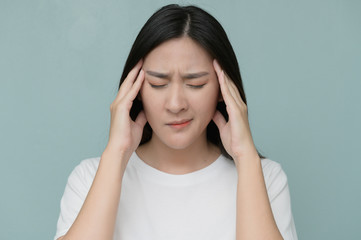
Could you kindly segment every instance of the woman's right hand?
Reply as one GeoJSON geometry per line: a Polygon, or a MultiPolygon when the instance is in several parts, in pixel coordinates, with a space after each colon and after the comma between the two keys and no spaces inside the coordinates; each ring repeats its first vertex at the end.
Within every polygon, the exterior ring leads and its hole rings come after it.
{"type": "Polygon", "coordinates": [[[110,107],[111,115],[111,120],[109,138],[108,144],[105,150],[114,151],[123,155],[128,159],[138,146],[141,140],[144,126],[147,121],[143,110],[139,113],[135,121],[132,120],[129,114],[134,100],[136,98],[144,80],[144,71],[140,70],[142,66],[142,60],[140,60],[134,68],[129,73],[123,82],[115,99],[110,107]]]}
{"type": "MultiPolygon", "coordinates": [[[[113,239],[116,217],[122,185],[122,178],[131,155],[140,143],[144,126],[146,122],[146,118],[143,112],[138,115],[135,121],[132,120],[129,113],[135,99],[144,81],[144,72],[140,70],[143,64],[141,60],[130,72],[122,84],[116,97],[110,107],[111,115],[111,119],[109,139],[107,146],[102,155],[94,179],[86,196],[84,196],[84,201],[75,220],[66,234],[63,239],[113,239]],[[90,229],[89,226],[98,226],[90,229]]],[[[73,208],[71,199],[67,206],[73,208]]],[[[71,191],[69,194],[77,194],[71,191]]]]}

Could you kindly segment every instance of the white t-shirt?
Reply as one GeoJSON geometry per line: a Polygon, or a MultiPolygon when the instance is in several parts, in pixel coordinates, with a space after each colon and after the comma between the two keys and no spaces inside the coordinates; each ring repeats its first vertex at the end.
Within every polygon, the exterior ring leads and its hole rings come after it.
{"type": "MultiPolygon", "coordinates": [[[[156,169],[146,164],[134,153],[131,157],[124,173],[114,235],[114,240],[232,240],[236,239],[236,207],[237,173],[234,162],[221,155],[218,159],[208,166],[200,170],[186,174],[180,175],[169,174],[156,169]]],[[[100,158],[90,158],[82,161],[73,171],[69,177],[61,202],[61,209],[55,239],[65,235],[78,214],[90,188],[98,166],[100,158]]],[[[290,197],[286,176],[279,164],[268,159],[262,159],[262,167],[269,198],[274,216],[278,227],[285,240],[298,240],[291,210],[290,197]]]]}

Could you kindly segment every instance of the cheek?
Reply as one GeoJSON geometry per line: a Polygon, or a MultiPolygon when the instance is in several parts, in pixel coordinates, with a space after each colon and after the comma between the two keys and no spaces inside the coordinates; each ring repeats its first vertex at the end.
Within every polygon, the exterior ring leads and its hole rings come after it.
{"type": "Polygon", "coordinates": [[[202,112],[202,114],[208,115],[212,115],[213,117],[214,112],[215,112],[219,97],[219,89],[216,84],[214,87],[207,89],[207,91],[202,92],[202,94],[197,95],[195,99],[193,99],[193,105],[196,106],[198,112],[202,112]]]}
{"type": "Polygon", "coordinates": [[[218,82],[214,81],[216,82],[212,82],[212,84],[209,88],[206,94],[207,94],[207,97],[204,99],[207,99],[210,105],[211,103],[216,105],[219,99],[220,91],[220,89],[218,83],[218,82]]]}

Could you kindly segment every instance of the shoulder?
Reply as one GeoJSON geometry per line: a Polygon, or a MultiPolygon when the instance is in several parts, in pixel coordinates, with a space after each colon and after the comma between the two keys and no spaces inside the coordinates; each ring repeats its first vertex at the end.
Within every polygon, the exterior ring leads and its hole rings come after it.
{"type": "Polygon", "coordinates": [[[261,162],[266,186],[271,202],[273,198],[277,196],[279,192],[281,192],[287,188],[288,188],[287,178],[286,174],[282,168],[281,164],[275,161],[265,158],[267,159],[262,159],[261,162]]]}
{"type": "Polygon", "coordinates": [[[263,172],[265,177],[271,177],[275,175],[281,174],[283,171],[281,164],[275,161],[271,160],[267,158],[263,159],[261,161],[263,172]]]}
{"type": "Polygon", "coordinates": [[[93,158],[88,158],[83,160],[75,167],[73,171],[77,172],[80,174],[92,173],[93,172],[95,173],[99,165],[100,159],[100,157],[95,157],[93,158]]]}
{"type": "Polygon", "coordinates": [[[81,161],[73,170],[70,175],[68,179],[68,182],[76,181],[87,182],[92,182],[93,179],[95,175],[99,165],[100,157],[97,157],[93,158],[88,158],[81,161]]]}

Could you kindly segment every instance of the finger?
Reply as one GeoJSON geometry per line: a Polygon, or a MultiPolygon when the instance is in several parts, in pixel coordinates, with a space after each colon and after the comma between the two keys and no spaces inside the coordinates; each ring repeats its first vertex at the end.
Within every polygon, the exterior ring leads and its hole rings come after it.
{"type": "Polygon", "coordinates": [[[219,130],[224,129],[222,128],[226,125],[226,121],[223,115],[218,111],[216,111],[213,117],[213,120],[214,122],[217,126],[219,130]]]}
{"type": "Polygon", "coordinates": [[[139,73],[139,74],[133,85],[127,94],[126,97],[129,101],[133,101],[136,97],[138,94],[144,80],[144,70],[141,70],[139,73]]]}
{"type": "Polygon", "coordinates": [[[121,98],[129,91],[133,84],[137,76],[138,74],[139,76],[139,70],[141,69],[143,62],[142,58],[133,68],[128,74],[127,76],[122,83],[117,96],[116,99],[120,99],[121,98]]]}
{"type": "MultiPolygon", "coordinates": [[[[235,103],[239,106],[245,105],[236,86],[232,80],[231,81],[227,74],[224,74],[224,72],[221,68],[217,60],[214,60],[214,66],[218,76],[219,80],[223,80],[221,78],[222,74],[225,84],[229,90],[229,91],[231,95],[235,101],[235,103]]],[[[222,91],[222,87],[221,85],[221,89],[222,91]]],[[[223,91],[222,94],[223,96],[223,91]]]]}
{"type": "Polygon", "coordinates": [[[226,75],[225,77],[225,81],[232,96],[239,107],[242,107],[243,105],[243,101],[238,90],[238,89],[233,81],[226,75]]]}
{"type": "Polygon", "coordinates": [[[225,84],[224,79],[222,72],[223,72],[217,60],[215,59],[213,62],[214,68],[216,72],[222,95],[224,100],[226,101],[224,96],[226,91],[225,86],[226,88],[225,84]]]}
{"type": "Polygon", "coordinates": [[[234,98],[231,93],[228,85],[226,82],[225,75],[223,70],[221,70],[219,65],[217,66],[218,62],[215,66],[218,77],[219,82],[222,96],[223,96],[224,101],[227,106],[238,106],[234,98]]]}
{"type": "Polygon", "coordinates": [[[132,69],[128,74],[125,80],[124,81],[125,84],[133,83],[136,78],[142,66],[143,62],[142,58],[132,69]]]}
{"type": "Polygon", "coordinates": [[[213,60],[213,65],[215,70],[218,76],[220,74],[222,70],[220,65],[216,59],[213,60]]]}
{"type": "Polygon", "coordinates": [[[138,115],[135,121],[135,123],[141,127],[142,128],[143,128],[147,121],[144,111],[141,111],[138,115]]]}

